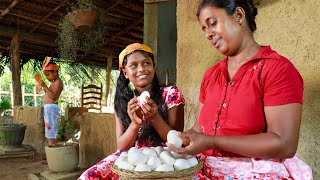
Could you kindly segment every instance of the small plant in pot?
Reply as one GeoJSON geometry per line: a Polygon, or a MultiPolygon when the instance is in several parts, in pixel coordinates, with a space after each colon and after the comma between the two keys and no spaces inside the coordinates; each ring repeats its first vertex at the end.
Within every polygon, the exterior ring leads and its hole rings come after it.
{"type": "Polygon", "coordinates": [[[103,9],[99,8],[93,4],[92,0],[78,0],[71,4],[69,8],[69,13],[60,20],[58,33],[58,37],[56,41],[59,46],[59,55],[61,59],[73,62],[75,62],[79,56],[79,52],[88,52],[94,48],[102,42],[107,29],[107,21],[105,15],[106,14],[103,9]]]}

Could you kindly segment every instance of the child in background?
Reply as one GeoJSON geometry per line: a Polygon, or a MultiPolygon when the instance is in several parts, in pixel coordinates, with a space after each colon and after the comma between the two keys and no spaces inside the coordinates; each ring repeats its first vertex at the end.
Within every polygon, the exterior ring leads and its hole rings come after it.
{"type": "Polygon", "coordinates": [[[45,92],[44,99],[43,98],[44,104],[44,111],[45,131],[45,135],[48,140],[49,147],[50,146],[54,146],[57,142],[57,129],[58,125],[57,123],[59,116],[59,112],[60,110],[58,104],[58,100],[61,93],[63,89],[63,83],[58,74],[59,66],[52,62],[48,62],[50,63],[45,63],[43,67],[43,72],[46,77],[51,83],[49,87],[45,84],[43,80],[41,78],[38,82],[43,88],[45,92]]]}

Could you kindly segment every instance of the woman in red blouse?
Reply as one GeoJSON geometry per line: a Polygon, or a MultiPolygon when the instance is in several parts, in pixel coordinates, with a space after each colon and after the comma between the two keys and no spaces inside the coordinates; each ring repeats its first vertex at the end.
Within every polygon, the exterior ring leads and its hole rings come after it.
{"type": "Polygon", "coordinates": [[[302,109],[303,91],[303,80],[299,73],[290,61],[273,50],[268,46],[261,46],[254,40],[253,33],[256,29],[255,17],[258,11],[254,6],[252,0],[202,0],[198,8],[197,16],[202,29],[206,37],[214,47],[222,54],[226,56],[222,61],[207,70],[202,80],[199,99],[199,112],[197,121],[191,129],[179,135],[184,139],[186,147],[177,149],[169,145],[172,150],[180,154],[188,154],[195,155],[201,153],[199,157],[204,161],[204,167],[197,175],[197,179],[312,179],[312,172],[308,165],[295,156],[298,143],[302,109]]]}

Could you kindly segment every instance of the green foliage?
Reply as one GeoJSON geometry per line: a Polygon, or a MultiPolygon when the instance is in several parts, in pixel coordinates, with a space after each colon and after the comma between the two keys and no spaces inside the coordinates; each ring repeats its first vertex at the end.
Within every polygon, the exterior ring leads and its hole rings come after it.
{"type": "Polygon", "coordinates": [[[11,109],[11,104],[10,100],[6,99],[2,99],[1,101],[0,99],[0,116],[5,110],[10,109],[11,109]]]}
{"type": "Polygon", "coordinates": [[[80,10],[84,10],[93,9],[94,7],[92,0],[77,0],[77,1],[73,3],[71,7],[70,7],[72,11],[80,10]]]}
{"type": "Polygon", "coordinates": [[[90,28],[76,29],[72,23],[68,19],[68,15],[64,17],[60,20],[59,26],[58,37],[56,41],[59,46],[59,55],[61,59],[73,62],[76,62],[76,60],[79,55],[79,51],[85,54],[89,51],[94,48],[100,43],[104,40],[104,35],[107,30],[107,23],[104,10],[95,6],[91,0],[78,0],[70,7],[71,11],[91,10],[96,11],[97,15],[97,19],[93,26],[90,28]]]}
{"type": "Polygon", "coordinates": [[[58,133],[57,139],[60,141],[65,141],[69,140],[67,138],[74,134],[76,130],[75,122],[68,119],[65,119],[63,117],[58,126],[57,135],[58,133]]]}

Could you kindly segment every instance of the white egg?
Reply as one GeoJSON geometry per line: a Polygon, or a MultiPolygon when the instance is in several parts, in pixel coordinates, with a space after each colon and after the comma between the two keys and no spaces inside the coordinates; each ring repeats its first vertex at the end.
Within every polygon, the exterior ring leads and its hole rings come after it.
{"type": "Polygon", "coordinates": [[[129,152],[128,155],[128,162],[133,165],[135,166],[139,164],[144,164],[146,163],[148,159],[147,155],[144,154],[140,152],[129,152]]]}
{"type": "Polygon", "coordinates": [[[179,148],[181,147],[183,142],[181,138],[178,137],[178,132],[175,130],[170,130],[167,135],[167,142],[173,145],[174,147],[179,148]]]}
{"type": "Polygon", "coordinates": [[[180,170],[187,169],[191,167],[191,165],[188,160],[184,159],[178,159],[174,162],[174,166],[175,170],[180,170]]]}
{"type": "Polygon", "coordinates": [[[150,165],[152,170],[154,170],[159,166],[161,165],[161,160],[157,157],[150,157],[147,162],[148,165],[150,165]]]}
{"type": "Polygon", "coordinates": [[[131,147],[128,151],[128,154],[132,152],[140,152],[140,150],[139,149],[135,147],[131,147]]]}
{"type": "Polygon", "coordinates": [[[128,152],[124,151],[120,154],[120,157],[124,156],[125,157],[129,156],[128,155],[128,152]]]}
{"type": "Polygon", "coordinates": [[[118,168],[132,171],[134,168],[135,167],[128,162],[124,161],[119,161],[118,166],[118,168]]]}
{"type": "Polygon", "coordinates": [[[198,163],[198,162],[197,158],[193,157],[190,158],[186,160],[190,161],[189,162],[191,166],[192,167],[197,165],[198,163]]]}
{"type": "Polygon", "coordinates": [[[150,97],[150,95],[148,91],[145,91],[141,93],[139,97],[139,103],[142,104],[146,103],[147,99],[146,101],[146,97],[150,97]]]}
{"type": "Polygon", "coordinates": [[[143,149],[142,153],[143,153],[149,157],[149,158],[152,157],[157,157],[157,154],[155,150],[150,148],[146,148],[144,149],[143,149]]]}
{"type": "Polygon", "coordinates": [[[154,148],[156,149],[155,150],[158,156],[160,156],[161,152],[164,150],[162,146],[158,146],[154,148]]]}
{"type": "Polygon", "coordinates": [[[166,164],[162,164],[156,168],[155,171],[164,172],[174,171],[174,169],[172,165],[166,164]]]}
{"type": "Polygon", "coordinates": [[[175,160],[173,156],[170,152],[166,151],[163,151],[160,155],[160,159],[163,164],[167,164],[172,165],[174,164],[175,160]]]}
{"type": "Polygon", "coordinates": [[[118,156],[120,157],[116,159],[114,163],[114,164],[118,166],[118,165],[120,161],[124,161],[128,162],[128,161],[127,157],[123,156],[118,156]]]}
{"type": "Polygon", "coordinates": [[[151,167],[149,165],[145,164],[138,164],[134,169],[134,171],[138,171],[151,172],[151,167]]]}

